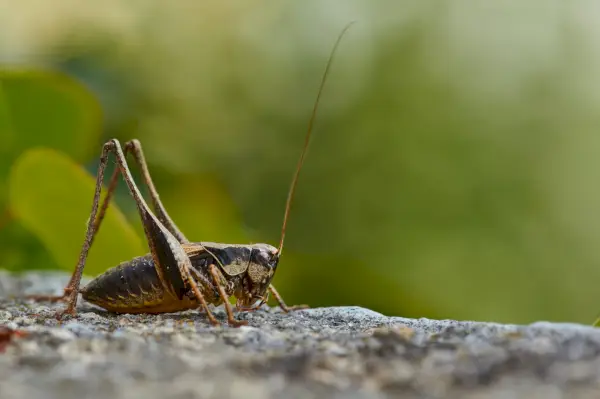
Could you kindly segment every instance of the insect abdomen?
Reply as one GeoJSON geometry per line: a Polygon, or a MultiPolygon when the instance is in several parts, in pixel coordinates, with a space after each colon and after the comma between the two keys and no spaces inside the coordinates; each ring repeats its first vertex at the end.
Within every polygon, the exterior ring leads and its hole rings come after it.
{"type": "Polygon", "coordinates": [[[152,256],[148,254],[123,263],[107,271],[93,280],[85,287],[81,291],[83,299],[111,311],[122,313],[158,313],[182,310],[193,306],[189,300],[178,300],[168,293],[163,286],[155,269],[152,256]]]}

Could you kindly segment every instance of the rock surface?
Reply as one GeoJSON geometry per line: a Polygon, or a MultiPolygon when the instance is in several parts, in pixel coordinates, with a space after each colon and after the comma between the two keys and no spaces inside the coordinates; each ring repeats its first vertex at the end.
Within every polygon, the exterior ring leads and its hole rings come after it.
{"type": "MultiPolygon", "coordinates": [[[[35,293],[59,293],[68,279],[67,274],[33,273],[19,277],[0,272],[0,399],[23,398],[112,398],[324,398],[496,398],[600,398],[600,330],[580,325],[540,323],[525,326],[389,317],[360,307],[342,307],[311,309],[284,314],[275,308],[237,315],[249,321],[249,326],[239,328],[211,327],[200,312],[192,311],[158,316],[110,314],[80,302],[78,317],[64,319],[61,325],[53,318],[57,305],[19,300],[14,296],[35,293]],[[26,333],[9,336],[2,333],[2,327],[26,333]]],[[[219,308],[214,311],[220,320],[225,320],[225,312],[219,308]]]]}

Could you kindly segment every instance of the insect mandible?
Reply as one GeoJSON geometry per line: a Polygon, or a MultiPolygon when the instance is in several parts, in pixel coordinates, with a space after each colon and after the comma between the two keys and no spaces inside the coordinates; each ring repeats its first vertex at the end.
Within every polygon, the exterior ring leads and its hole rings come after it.
{"type": "Polygon", "coordinates": [[[174,312],[201,307],[212,325],[220,324],[209,308],[209,304],[225,306],[228,322],[232,326],[246,325],[248,321],[235,319],[229,299],[233,295],[236,299],[236,311],[252,311],[261,307],[268,299],[271,292],[284,312],[308,307],[306,305],[287,306],[271,282],[277,268],[282,252],[288,218],[298,179],[310,140],[318,106],[334,55],[343,36],[354,22],[350,22],[340,33],[329,56],[309,122],[304,144],[289,190],[282,225],[280,242],[277,248],[268,244],[241,245],[206,242],[190,242],[171,219],[161,201],[151,178],[139,140],[131,140],[122,147],[118,140],[113,139],[104,144],[97,173],[93,203],[84,241],[76,267],[61,296],[30,295],[25,298],[41,301],[66,301],[66,307],[56,313],[59,320],[64,314],[75,315],[79,293],[87,301],[114,313],[161,313],[174,312]],[[121,263],[93,279],[84,288],[80,286],[83,271],[89,250],[99,229],[116,186],[119,173],[123,176],[141,218],[150,253],[121,263]],[[131,174],[126,158],[129,153],[133,156],[149,192],[153,211],[146,203],[131,174]],[[106,166],[110,153],[116,157],[117,167],[112,175],[103,202],[99,204],[106,166]]]}

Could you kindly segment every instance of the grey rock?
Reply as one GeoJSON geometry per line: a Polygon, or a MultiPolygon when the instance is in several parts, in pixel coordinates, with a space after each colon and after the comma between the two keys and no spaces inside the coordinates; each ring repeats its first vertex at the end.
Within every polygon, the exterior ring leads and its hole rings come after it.
{"type": "MultiPolygon", "coordinates": [[[[59,294],[70,276],[59,273],[32,273],[16,276],[0,272],[0,326],[26,332],[25,336],[14,336],[0,352],[0,398],[78,398],[301,398],[495,398],[600,398],[600,330],[581,325],[540,322],[525,326],[490,323],[389,317],[361,307],[316,308],[285,314],[278,309],[265,307],[259,311],[236,316],[249,321],[249,326],[238,328],[210,326],[203,315],[196,311],[159,315],[115,315],[81,302],[76,317],[68,317],[59,323],[53,316],[62,304],[35,303],[18,298],[31,293],[59,294]]],[[[215,308],[215,315],[222,321],[226,320],[224,309],[215,308]]]]}

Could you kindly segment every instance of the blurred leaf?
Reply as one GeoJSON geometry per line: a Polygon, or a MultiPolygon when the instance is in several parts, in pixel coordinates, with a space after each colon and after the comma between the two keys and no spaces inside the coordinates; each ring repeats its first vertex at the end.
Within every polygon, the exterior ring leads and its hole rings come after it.
{"type": "MultiPolygon", "coordinates": [[[[57,151],[42,148],[29,150],[20,157],[12,168],[9,179],[9,201],[11,210],[17,219],[38,236],[63,269],[72,270],[76,264],[85,235],[86,225],[91,208],[94,191],[95,179],[70,159],[57,151]]],[[[97,274],[121,262],[148,252],[131,226],[117,207],[113,205],[108,210],[100,230],[90,251],[86,266],[85,273],[90,275],[97,274]]]]}
{"type": "Polygon", "coordinates": [[[58,264],[40,240],[33,233],[28,230],[17,220],[11,219],[5,224],[0,226],[0,252],[2,255],[0,259],[0,268],[15,271],[21,271],[26,268],[39,270],[44,269],[50,270],[58,268],[58,264]]]}
{"type": "Polygon", "coordinates": [[[101,113],[100,107],[93,95],[81,84],[65,75],[49,71],[13,70],[0,70],[0,208],[4,201],[6,180],[12,164],[23,151],[32,146],[43,146],[60,150],[78,161],[84,161],[94,149],[100,133],[101,113]]]}

